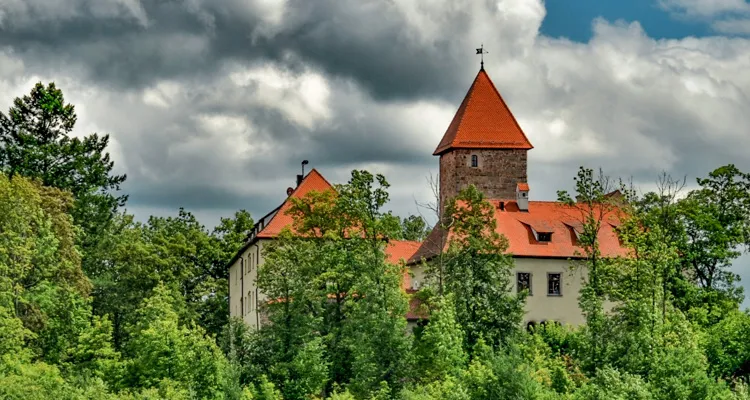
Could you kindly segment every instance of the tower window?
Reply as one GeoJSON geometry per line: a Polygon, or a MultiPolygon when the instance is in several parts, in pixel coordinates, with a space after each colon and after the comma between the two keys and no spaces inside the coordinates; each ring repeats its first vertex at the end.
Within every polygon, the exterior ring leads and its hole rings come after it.
{"type": "Polygon", "coordinates": [[[476,155],[472,155],[471,158],[471,167],[473,168],[477,168],[478,166],[478,156],[476,155]]]}

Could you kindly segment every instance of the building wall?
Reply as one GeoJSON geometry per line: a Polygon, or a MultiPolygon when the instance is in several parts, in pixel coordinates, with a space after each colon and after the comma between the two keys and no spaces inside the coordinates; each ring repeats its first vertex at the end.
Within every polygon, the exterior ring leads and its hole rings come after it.
{"type": "Polygon", "coordinates": [[[515,264],[512,275],[512,283],[513,291],[517,293],[517,272],[531,273],[531,294],[526,299],[524,324],[532,321],[538,323],[545,321],[556,321],[564,324],[579,325],[586,322],[578,306],[579,293],[588,274],[586,268],[571,268],[571,261],[564,259],[514,258],[515,264]],[[548,273],[561,273],[561,295],[548,295],[548,273]]]}
{"type": "Polygon", "coordinates": [[[496,199],[516,199],[516,185],[521,182],[527,182],[527,150],[511,149],[455,149],[440,155],[440,195],[441,205],[445,205],[446,201],[456,196],[461,190],[472,183],[489,198],[496,199]],[[471,167],[472,155],[478,155],[478,167],[471,167]]]}
{"type": "MultiPolygon", "coordinates": [[[[515,294],[517,290],[517,272],[531,273],[531,280],[532,294],[526,298],[525,313],[523,320],[524,325],[530,322],[539,323],[543,321],[556,321],[564,324],[579,325],[586,322],[578,306],[578,296],[584,281],[587,277],[587,272],[585,268],[572,268],[568,259],[514,258],[514,266],[511,276],[511,289],[515,294]],[[548,273],[561,273],[561,296],[547,295],[548,273]]],[[[410,268],[413,276],[412,281],[418,281],[424,284],[425,280],[424,268],[419,264],[410,268]]]]}
{"type": "Polygon", "coordinates": [[[259,324],[262,324],[262,316],[259,312],[258,305],[265,301],[266,297],[258,291],[256,283],[258,266],[263,262],[263,250],[264,240],[259,240],[247,248],[229,269],[229,293],[230,299],[229,304],[231,317],[240,317],[250,327],[257,328],[259,324]]]}

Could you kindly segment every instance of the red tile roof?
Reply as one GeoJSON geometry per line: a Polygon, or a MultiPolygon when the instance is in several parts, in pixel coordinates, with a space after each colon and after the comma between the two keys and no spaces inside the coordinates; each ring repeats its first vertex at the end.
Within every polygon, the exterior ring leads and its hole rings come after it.
{"type": "Polygon", "coordinates": [[[518,183],[517,186],[518,190],[523,191],[529,191],[529,185],[526,183],[518,183]]]}
{"type": "MultiPolygon", "coordinates": [[[[496,231],[507,238],[509,245],[508,252],[515,256],[524,257],[555,258],[578,258],[584,251],[577,245],[575,231],[581,231],[583,215],[579,208],[571,207],[559,202],[530,201],[528,212],[519,211],[516,201],[505,201],[505,211],[500,211],[498,204],[499,200],[489,200],[495,207],[496,231]],[[532,230],[539,232],[551,232],[551,242],[538,242],[532,230]]],[[[602,255],[606,257],[623,256],[627,255],[628,250],[622,247],[614,229],[620,223],[615,211],[604,214],[602,226],[599,233],[599,242],[602,255]]],[[[442,243],[443,249],[447,244],[447,234],[437,226],[408,263],[419,262],[423,257],[428,259],[438,254],[442,243]]]]}
{"type": "Polygon", "coordinates": [[[423,242],[413,241],[390,240],[385,250],[389,263],[398,264],[402,261],[407,261],[414,255],[423,242]]]}
{"type": "Polygon", "coordinates": [[[533,148],[503,99],[483,68],[476,77],[433,155],[438,155],[452,148],[499,149],[529,149],[533,148]]]}
{"type": "Polygon", "coordinates": [[[285,213],[293,206],[289,198],[302,198],[307,194],[313,191],[321,192],[327,190],[333,189],[333,187],[316,169],[312,169],[288,198],[284,202],[273,217],[266,224],[258,234],[257,238],[273,238],[279,235],[284,228],[293,224],[293,217],[285,213]]]}
{"type": "MultiPolygon", "coordinates": [[[[411,241],[390,240],[385,249],[387,261],[393,264],[400,265],[404,265],[407,261],[411,259],[422,244],[423,242],[411,241]]],[[[404,268],[402,287],[405,291],[410,292],[411,290],[411,277],[408,269],[404,268]]]]}

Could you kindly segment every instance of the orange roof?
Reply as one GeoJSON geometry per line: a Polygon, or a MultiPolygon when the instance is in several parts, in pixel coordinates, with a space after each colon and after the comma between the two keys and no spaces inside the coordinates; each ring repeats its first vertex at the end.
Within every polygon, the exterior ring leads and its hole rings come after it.
{"type": "MultiPolygon", "coordinates": [[[[390,240],[385,250],[387,261],[393,264],[399,265],[403,262],[404,264],[413,257],[422,244],[422,242],[412,241],[390,240]]],[[[404,268],[402,284],[402,289],[408,292],[411,291],[411,277],[408,269],[404,268]]]]}
{"type": "Polygon", "coordinates": [[[475,79],[433,155],[438,155],[452,148],[499,149],[529,149],[534,148],[525,135],[503,99],[485,71],[481,69],[475,79]]]}
{"type": "Polygon", "coordinates": [[[312,169],[292,193],[285,201],[257,235],[260,238],[273,238],[279,235],[284,228],[293,224],[293,217],[286,214],[292,205],[290,198],[302,198],[310,192],[315,191],[320,192],[334,188],[316,169],[312,169]]]}
{"type": "Polygon", "coordinates": [[[523,191],[529,191],[529,185],[526,183],[518,183],[517,186],[518,190],[523,191]]]}
{"type": "Polygon", "coordinates": [[[413,241],[390,240],[385,250],[388,261],[393,264],[399,264],[402,260],[407,261],[414,255],[423,242],[413,241]]]}
{"type": "MultiPolygon", "coordinates": [[[[499,200],[489,200],[495,207],[496,231],[506,237],[509,245],[508,252],[515,256],[524,257],[555,258],[579,258],[583,253],[583,249],[577,245],[576,230],[580,233],[582,214],[580,210],[559,202],[530,201],[528,211],[519,211],[516,201],[505,201],[505,211],[500,210],[498,204],[499,200]],[[538,242],[533,232],[552,233],[550,242],[538,242]]],[[[606,257],[625,256],[628,252],[627,248],[622,247],[614,229],[620,222],[614,211],[605,215],[599,234],[599,239],[601,254],[606,257]]],[[[429,259],[440,251],[441,243],[444,249],[448,242],[446,233],[437,226],[408,263],[419,262],[422,257],[429,259]]]]}

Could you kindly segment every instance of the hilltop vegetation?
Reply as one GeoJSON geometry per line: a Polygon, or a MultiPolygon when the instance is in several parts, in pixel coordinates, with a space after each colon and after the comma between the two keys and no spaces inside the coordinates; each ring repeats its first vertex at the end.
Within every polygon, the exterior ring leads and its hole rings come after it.
{"type": "Polygon", "coordinates": [[[266,252],[257,285],[274,300],[265,308],[271,323],[255,333],[228,317],[228,264],[254,223],[248,212],[239,211],[209,230],[182,208],[172,217],[152,217],[140,224],[121,210],[128,198],[118,190],[127,177],[115,175],[106,148],[109,136],[69,137],[77,117],[56,86],[39,84],[25,97],[16,99],[8,114],[0,113],[0,399],[403,399],[750,399],[750,315],[738,309],[744,295],[729,267],[750,242],[750,176],[731,165],[720,167],[697,181],[699,188],[679,197],[680,183],[663,176],[658,191],[640,196],[621,186],[622,197],[611,197],[609,180],[582,168],[575,179],[576,193],[560,193],[560,199],[581,212],[583,260],[570,266],[589,269],[589,278],[578,298],[587,323],[579,328],[544,325],[527,332],[521,325],[525,295],[510,292],[513,258],[506,254],[507,240],[495,232],[492,206],[475,187],[467,187],[447,208],[446,228],[456,234],[445,251],[428,266],[429,281],[418,296],[431,320],[407,334],[405,315],[410,299],[401,289],[402,267],[387,262],[382,238],[422,239],[428,231],[418,216],[402,220],[386,211],[389,185],[384,177],[359,170],[333,193],[314,193],[296,201],[291,210],[297,231],[286,230],[266,252]],[[633,256],[629,258],[601,259],[596,234],[602,222],[601,209],[622,213],[618,234],[633,256]],[[616,306],[606,313],[605,302],[616,306]]]}

